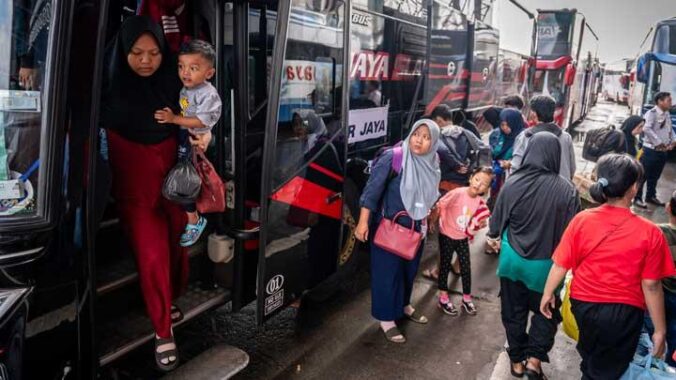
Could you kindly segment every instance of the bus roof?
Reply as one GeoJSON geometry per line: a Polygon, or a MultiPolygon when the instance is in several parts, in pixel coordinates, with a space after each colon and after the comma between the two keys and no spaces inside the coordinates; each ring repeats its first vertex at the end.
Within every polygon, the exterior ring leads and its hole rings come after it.
{"type": "Polygon", "coordinates": [[[540,13],[578,13],[578,11],[576,8],[572,8],[550,9],[539,9],[538,7],[537,12],[540,13]]]}

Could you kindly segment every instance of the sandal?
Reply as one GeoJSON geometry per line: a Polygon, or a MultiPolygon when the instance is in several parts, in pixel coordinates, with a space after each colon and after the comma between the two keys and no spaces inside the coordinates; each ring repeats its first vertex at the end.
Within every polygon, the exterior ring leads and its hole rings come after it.
{"type": "Polygon", "coordinates": [[[548,379],[542,371],[540,368],[540,372],[536,372],[538,371],[532,369],[526,368],[525,373],[526,376],[528,380],[548,380],[548,379]]]}
{"type": "Polygon", "coordinates": [[[383,331],[387,340],[394,343],[400,343],[398,344],[404,343],[406,342],[406,338],[404,336],[396,326],[395,326],[386,331],[383,331]]]}
{"type": "Polygon", "coordinates": [[[423,315],[416,310],[418,309],[414,309],[413,313],[409,315],[409,314],[404,313],[406,317],[407,318],[412,321],[416,323],[422,324],[426,324],[429,322],[427,318],[423,315]]]}
{"type": "Polygon", "coordinates": [[[518,378],[523,378],[525,374],[525,372],[526,364],[523,362],[515,362],[517,363],[511,362],[510,365],[510,371],[512,376],[518,378]],[[520,364],[523,366],[524,370],[524,372],[518,373],[520,372],[516,372],[514,367],[516,364],[520,364]]]}
{"type": "Polygon", "coordinates": [[[159,338],[156,334],[155,339],[155,359],[157,367],[162,371],[167,372],[174,370],[177,366],[179,361],[178,356],[178,351],[173,336],[169,338],[159,338]],[[169,347],[173,346],[173,348],[169,347]]]}
{"type": "Polygon", "coordinates": [[[437,281],[438,281],[438,273],[435,273],[434,270],[429,269],[425,269],[422,273],[423,277],[424,277],[430,280],[437,281]]]}
{"type": "Polygon", "coordinates": [[[193,245],[197,242],[204,231],[207,224],[207,219],[200,215],[198,220],[196,224],[186,224],[185,230],[180,239],[180,247],[189,247],[193,245]]]}
{"type": "Polygon", "coordinates": [[[172,304],[170,314],[171,318],[171,322],[174,324],[179,322],[183,320],[184,316],[182,312],[178,306],[172,304]]]}

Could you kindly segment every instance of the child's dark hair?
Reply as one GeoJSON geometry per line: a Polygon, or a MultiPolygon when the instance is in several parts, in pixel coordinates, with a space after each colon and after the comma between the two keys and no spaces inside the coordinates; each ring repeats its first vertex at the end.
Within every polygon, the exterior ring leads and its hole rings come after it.
{"type": "Polygon", "coordinates": [[[494,174],[494,172],[492,168],[491,167],[483,166],[479,166],[473,170],[470,177],[472,177],[478,174],[486,174],[492,177],[494,174]]]}
{"type": "Polygon", "coordinates": [[[672,194],[669,205],[669,212],[672,216],[676,216],[676,189],[672,194]]]}
{"type": "Polygon", "coordinates": [[[591,186],[589,191],[591,196],[596,202],[605,203],[611,198],[619,198],[624,196],[631,186],[640,181],[642,181],[644,172],[642,165],[634,158],[628,155],[620,154],[608,154],[601,157],[597,164],[595,171],[597,181],[591,186]]]}
{"type": "Polygon", "coordinates": [[[209,61],[213,68],[216,61],[216,53],[214,47],[209,43],[205,41],[197,39],[192,40],[183,44],[179,52],[179,56],[181,55],[194,54],[199,54],[208,61],[209,61]]]}

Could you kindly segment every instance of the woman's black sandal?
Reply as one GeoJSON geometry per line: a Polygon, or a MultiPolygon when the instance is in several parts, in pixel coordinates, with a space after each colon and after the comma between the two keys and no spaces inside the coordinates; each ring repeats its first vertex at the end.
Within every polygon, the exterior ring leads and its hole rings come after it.
{"type": "Polygon", "coordinates": [[[404,313],[406,317],[407,318],[412,321],[416,323],[422,324],[426,324],[429,322],[428,318],[423,315],[416,310],[418,309],[414,309],[413,313],[411,314],[404,313]]]}
{"type": "Polygon", "coordinates": [[[526,375],[528,380],[548,380],[548,379],[544,374],[540,368],[540,372],[527,368],[526,367],[525,374],[526,375]]]}
{"type": "Polygon", "coordinates": [[[157,367],[162,371],[167,372],[174,370],[177,366],[179,361],[178,352],[173,336],[169,338],[160,338],[156,336],[155,339],[155,359],[157,367]],[[173,344],[173,348],[164,350],[160,352],[159,350],[163,345],[173,344]]]}
{"type": "Polygon", "coordinates": [[[404,336],[396,326],[395,326],[386,331],[383,331],[387,340],[394,343],[400,343],[398,344],[404,343],[406,342],[406,338],[404,336]]]}
{"type": "Polygon", "coordinates": [[[183,320],[184,316],[182,312],[178,306],[172,304],[170,313],[171,317],[171,322],[175,324],[183,320]]]}
{"type": "Polygon", "coordinates": [[[524,362],[520,362],[514,363],[515,362],[510,362],[510,371],[512,376],[518,378],[523,378],[525,374],[526,365],[524,362]],[[523,366],[524,370],[524,372],[519,373],[515,371],[514,366],[516,364],[520,364],[523,366]]]}

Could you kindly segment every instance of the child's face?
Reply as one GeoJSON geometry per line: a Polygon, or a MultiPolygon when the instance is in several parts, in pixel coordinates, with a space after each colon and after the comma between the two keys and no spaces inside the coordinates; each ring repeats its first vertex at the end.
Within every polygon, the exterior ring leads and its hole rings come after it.
{"type": "Polygon", "coordinates": [[[503,133],[508,135],[509,134],[511,133],[511,129],[506,121],[503,121],[500,126],[501,129],[503,133]]]}
{"type": "Polygon", "coordinates": [[[192,88],[201,84],[210,79],[214,75],[215,71],[211,63],[200,54],[181,54],[178,59],[178,70],[179,76],[183,84],[187,88],[192,88]]]}
{"type": "Polygon", "coordinates": [[[488,190],[491,184],[492,178],[489,174],[479,172],[481,173],[474,174],[470,179],[469,190],[470,196],[474,197],[485,194],[488,190]]]}

